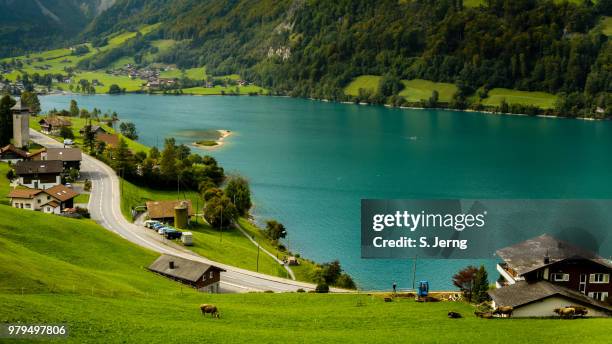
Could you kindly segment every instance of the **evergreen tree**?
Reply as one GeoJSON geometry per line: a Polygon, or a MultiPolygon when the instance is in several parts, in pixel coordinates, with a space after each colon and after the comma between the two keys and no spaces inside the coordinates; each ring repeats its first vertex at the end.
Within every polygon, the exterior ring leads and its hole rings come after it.
{"type": "Polygon", "coordinates": [[[11,108],[15,105],[15,102],[10,96],[6,95],[0,100],[0,146],[6,145],[10,143],[12,138],[12,130],[13,124],[11,108]]]}
{"type": "Polygon", "coordinates": [[[489,298],[487,292],[489,288],[488,279],[488,274],[484,266],[482,264],[476,273],[475,272],[474,279],[474,287],[472,292],[473,296],[472,297],[472,301],[478,303],[486,301],[489,298]]]}
{"type": "Polygon", "coordinates": [[[70,115],[73,117],[78,117],[80,112],[76,100],[75,101],[74,99],[70,101],[70,115]]]}
{"type": "Polygon", "coordinates": [[[172,182],[177,180],[178,171],[177,170],[176,147],[176,143],[174,137],[165,139],[164,149],[161,154],[160,171],[162,176],[166,182],[172,182]]]}

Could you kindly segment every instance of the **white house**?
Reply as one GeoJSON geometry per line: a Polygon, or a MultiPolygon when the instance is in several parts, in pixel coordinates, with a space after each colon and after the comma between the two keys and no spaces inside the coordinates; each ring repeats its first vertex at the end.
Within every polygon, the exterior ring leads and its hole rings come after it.
{"type": "Polygon", "coordinates": [[[34,189],[47,189],[61,184],[61,175],[64,170],[63,162],[58,160],[49,160],[45,161],[20,161],[15,164],[15,172],[18,177],[18,184],[34,189]]]}

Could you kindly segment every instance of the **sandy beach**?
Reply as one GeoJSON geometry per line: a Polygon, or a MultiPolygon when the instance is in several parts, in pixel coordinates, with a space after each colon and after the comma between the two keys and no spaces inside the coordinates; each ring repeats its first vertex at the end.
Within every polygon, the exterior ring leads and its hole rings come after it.
{"type": "Polygon", "coordinates": [[[221,130],[216,130],[218,131],[220,135],[218,139],[216,140],[215,141],[216,145],[212,146],[202,145],[195,142],[192,144],[195,146],[202,149],[208,149],[206,150],[216,149],[224,145],[224,141],[227,137],[231,136],[232,132],[229,130],[219,129],[221,130]]]}

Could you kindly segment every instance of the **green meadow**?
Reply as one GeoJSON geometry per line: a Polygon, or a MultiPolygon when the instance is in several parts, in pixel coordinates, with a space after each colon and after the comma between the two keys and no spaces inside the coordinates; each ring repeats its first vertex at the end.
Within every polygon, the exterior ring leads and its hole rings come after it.
{"type": "Polygon", "coordinates": [[[557,343],[561,337],[565,342],[609,343],[609,319],[560,320],[556,319],[478,319],[472,315],[473,307],[461,302],[417,303],[409,298],[384,302],[381,296],[365,294],[255,293],[225,295],[200,293],[150,272],[145,269],[158,255],[128,242],[88,220],[77,220],[0,206],[0,257],[3,262],[0,272],[0,323],[38,323],[67,324],[70,336],[60,341],[68,343],[104,342],[109,343],[191,343],[195,342],[240,343],[328,343],[332,342],[355,343],[371,342],[382,343],[498,343],[502,342],[525,343],[557,343]],[[202,316],[198,306],[203,303],[213,303],[220,309],[221,319],[202,316]],[[464,319],[448,319],[448,310],[463,313],[464,319]]]}
{"type": "Polygon", "coordinates": [[[382,78],[381,76],[371,75],[363,75],[354,79],[345,87],[344,92],[347,95],[355,96],[359,95],[359,90],[363,89],[372,93],[376,93],[378,89],[380,82],[382,78]]]}
{"type": "Polygon", "coordinates": [[[554,108],[556,100],[556,96],[552,94],[544,92],[535,92],[514,90],[502,88],[493,88],[488,93],[488,97],[482,100],[482,104],[489,106],[499,106],[504,99],[509,104],[533,105],[545,109],[554,108]]]}
{"type": "Polygon", "coordinates": [[[449,83],[438,83],[426,80],[418,79],[411,80],[401,80],[405,88],[398,94],[410,102],[418,102],[422,100],[426,100],[430,98],[434,90],[438,91],[439,95],[439,101],[444,102],[449,102],[457,91],[456,85],[449,83]]]}
{"type": "Polygon", "coordinates": [[[608,16],[605,16],[602,22],[602,31],[605,35],[610,36],[612,36],[612,17],[608,16]]]}
{"type": "Polygon", "coordinates": [[[234,93],[244,95],[253,93],[260,94],[266,91],[265,89],[258,86],[252,85],[245,86],[230,86],[226,87],[220,86],[215,86],[211,88],[201,87],[188,88],[182,89],[183,94],[196,95],[217,95],[234,93]]]}

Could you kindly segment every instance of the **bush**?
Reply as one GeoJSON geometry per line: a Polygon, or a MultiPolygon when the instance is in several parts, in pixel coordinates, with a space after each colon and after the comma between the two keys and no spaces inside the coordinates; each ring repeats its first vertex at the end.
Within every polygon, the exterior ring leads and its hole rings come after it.
{"type": "Polygon", "coordinates": [[[316,294],[317,293],[328,293],[329,291],[329,286],[325,283],[318,283],[315,289],[316,294]]]}
{"type": "Polygon", "coordinates": [[[344,273],[342,273],[338,278],[335,285],[338,287],[348,289],[356,289],[356,285],[352,278],[348,274],[344,273]]]}
{"type": "Polygon", "coordinates": [[[6,174],[6,178],[10,181],[12,181],[15,177],[15,173],[13,169],[9,169],[7,173],[6,174]]]}
{"type": "Polygon", "coordinates": [[[300,293],[305,293],[305,290],[301,288],[300,288],[295,292],[300,293]]]}

